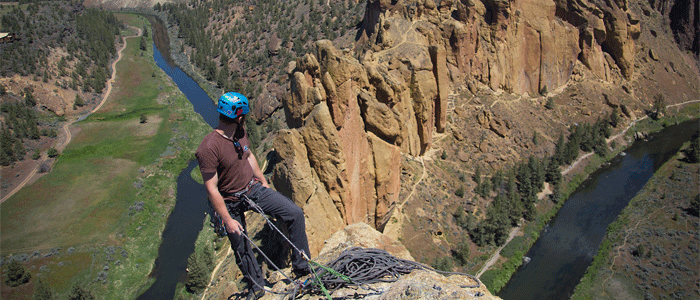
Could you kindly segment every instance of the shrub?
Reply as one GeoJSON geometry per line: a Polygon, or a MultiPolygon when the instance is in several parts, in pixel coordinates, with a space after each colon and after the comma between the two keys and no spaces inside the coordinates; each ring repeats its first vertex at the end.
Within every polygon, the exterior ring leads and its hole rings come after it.
{"type": "Polygon", "coordinates": [[[51,158],[53,158],[59,155],[59,154],[58,150],[54,148],[50,148],[47,152],[47,155],[51,158]]]}
{"type": "Polygon", "coordinates": [[[633,256],[638,257],[642,256],[644,254],[644,250],[645,250],[643,245],[641,244],[639,245],[633,249],[632,254],[633,256]]]}
{"type": "Polygon", "coordinates": [[[555,105],[554,100],[552,98],[548,98],[546,104],[545,103],[545,108],[550,110],[554,109],[555,105]]]}
{"type": "Polygon", "coordinates": [[[140,123],[143,124],[147,123],[147,116],[145,114],[141,114],[140,117],[140,123]]]}
{"type": "Polygon", "coordinates": [[[35,283],[34,295],[33,299],[36,300],[47,300],[54,299],[52,290],[50,288],[41,278],[35,283]]]}
{"type": "Polygon", "coordinates": [[[45,173],[50,171],[51,169],[51,165],[45,162],[40,166],[39,171],[41,173],[45,173]]]}

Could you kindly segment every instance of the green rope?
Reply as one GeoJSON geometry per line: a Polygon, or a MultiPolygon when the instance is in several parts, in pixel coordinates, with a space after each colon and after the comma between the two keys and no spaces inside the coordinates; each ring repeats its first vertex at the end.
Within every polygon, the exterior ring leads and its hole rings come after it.
{"type": "MultiPolygon", "coordinates": [[[[333,300],[329,292],[322,282],[319,276],[314,268],[310,268],[311,272],[313,273],[313,277],[311,283],[312,284],[318,286],[324,294],[328,300],[333,300]]],[[[313,265],[321,268],[325,270],[331,274],[351,284],[353,283],[350,278],[340,273],[333,269],[329,268],[314,261],[308,260],[309,263],[313,265]]]]}

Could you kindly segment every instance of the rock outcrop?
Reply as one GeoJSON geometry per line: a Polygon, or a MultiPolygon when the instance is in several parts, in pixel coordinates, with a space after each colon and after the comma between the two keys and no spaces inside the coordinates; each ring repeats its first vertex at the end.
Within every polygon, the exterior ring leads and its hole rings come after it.
{"type": "MultiPolygon", "coordinates": [[[[446,131],[450,93],[458,88],[503,90],[517,94],[535,95],[563,86],[570,80],[579,59],[601,80],[610,80],[614,72],[628,79],[634,72],[634,44],[640,33],[640,24],[628,8],[627,1],[593,1],[475,0],[434,2],[430,0],[389,1],[368,0],[356,50],[338,50],[327,40],[315,42],[316,49],[287,66],[292,94],[283,100],[289,130],[281,133],[275,146],[281,157],[273,179],[275,186],[291,197],[302,207],[315,200],[336,211],[319,213],[323,215],[338,215],[343,221],[330,229],[363,221],[382,231],[398,198],[401,155],[421,156],[430,148],[433,135],[446,131]],[[311,186],[324,188],[328,194],[308,192],[311,186]],[[284,177],[293,172],[299,180],[284,177]]],[[[503,138],[510,136],[510,123],[484,112],[477,115],[480,124],[503,138]]],[[[307,211],[309,218],[318,219],[314,212],[307,211]]],[[[320,235],[312,247],[324,238],[320,235]]]]}
{"type": "MultiPolygon", "coordinates": [[[[483,284],[477,282],[468,276],[460,275],[444,276],[433,271],[417,269],[410,273],[401,277],[396,282],[371,284],[362,289],[353,287],[337,289],[330,295],[335,299],[348,299],[352,298],[377,299],[501,299],[492,295],[483,284]],[[475,289],[463,286],[477,286],[475,289]]],[[[381,249],[400,259],[414,260],[406,248],[399,242],[391,239],[363,223],[356,223],[336,232],[327,240],[316,261],[320,263],[325,264],[337,258],[344,250],[354,247],[381,249]]],[[[269,280],[273,285],[272,289],[279,292],[283,291],[288,287],[280,274],[276,273],[271,276],[269,280]]],[[[268,293],[263,299],[281,299],[281,296],[268,293]]],[[[298,299],[320,299],[321,296],[305,295],[298,299]]]]}

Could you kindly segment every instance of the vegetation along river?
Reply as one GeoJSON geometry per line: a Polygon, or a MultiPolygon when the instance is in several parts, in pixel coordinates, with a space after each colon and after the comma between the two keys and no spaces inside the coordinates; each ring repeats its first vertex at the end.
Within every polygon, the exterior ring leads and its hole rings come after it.
{"type": "MultiPolygon", "coordinates": [[[[196,161],[192,161],[179,175],[177,181],[177,199],[175,207],[169,217],[162,235],[162,240],[151,276],[156,280],[149,289],[140,295],[138,299],[173,299],[177,284],[186,280],[187,259],[194,252],[196,239],[203,227],[204,214],[206,207],[206,197],[203,185],[197,182],[190,176],[190,172],[197,166],[196,161]]],[[[218,115],[212,101],[200,86],[179,68],[166,62],[171,60],[164,57],[159,50],[168,50],[154,46],[154,59],[156,63],[177,85],[193,105],[195,111],[203,117],[205,122],[213,127],[217,125],[218,115]]],[[[154,29],[154,36],[163,32],[154,29]]],[[[152,21],[155,27],[163,25],[152,21]]]]}
{"type": "Polygon", "coordinates": [[[646,183],[656,170],[676,153],[684,142],[688,141],[698,129],[698,119],[676,125],[670,126],[659,132],[650,135],[647,141],[637,141],[627,150],[625,155],[619,155],[607,165],[592,173],[569,198],[549,224],[542,231],[539,238],[526,255],[531,258],[530,262],[520,267],[507,284],[497,295],[504,299],[565,299],[569,298],[595,256],[604,237],[609,224],[615,220],[620,212],[646,183]]]}

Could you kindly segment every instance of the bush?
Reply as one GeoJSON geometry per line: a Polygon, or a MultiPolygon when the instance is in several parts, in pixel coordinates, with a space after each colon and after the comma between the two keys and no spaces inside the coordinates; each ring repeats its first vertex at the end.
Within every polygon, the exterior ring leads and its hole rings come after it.
{"type": "Polygon", "coordinates": [[[140,117],[140,123],[143,124],[147,123],[147,116],[145,114],[141,114],[140,117]]]}
{"type": "Polygon", "coordinates": [[[545,103],[545,108],[550,110],[554,109],[555,105],[553,98],[548,98],[546,104],[545,103]]]}
{"type": "Polygon", "coordinates": [[[689,214],[696,217],[700,216],[700,193],[690,201],[690,206],[687,210],[689,214]]]}
{"type": "Polygon", "coordinates": [[[58,150],[54,148],[50,148],[47,152],[48,157],[53,158],[59,155],[59,154],[58,150]]]}
{"type": "Polygon", "coordinates": [[[42,163],[39,169],[39,172],[42,173],[46,173],[50,171],[51,169],[51,165],[45,162],[46,163],[42,163]]]}
{"type": "Polygon", "coordinates": [[[33,299],[36,300],[49,300],[54,298],[53,293],[49,286],[40,278],[35,284],[34,295],[33,299]]]}

